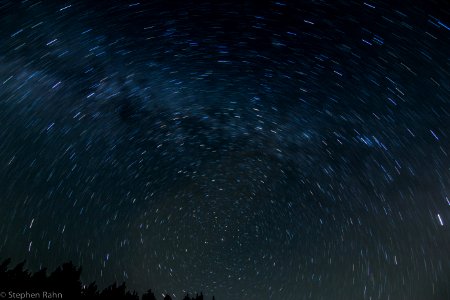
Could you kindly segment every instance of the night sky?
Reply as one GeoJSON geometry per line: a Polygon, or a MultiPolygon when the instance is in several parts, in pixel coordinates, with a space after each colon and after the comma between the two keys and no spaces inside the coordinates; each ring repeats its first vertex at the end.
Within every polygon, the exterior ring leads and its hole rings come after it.
{"type": "Polygon", "coordinates": [[[157,295],[169,292],[179,299],[186,292],[201,292],[218,300],[259,299],[393,299],[444,300],[450,297],[450,4],[439,2],[319,1],[251,3],[182,1],[0,1],[0,258],[12,257],[14,264],[24,259],[31,270],[47,267],[51,270],[69,259],[83,267],[82,280],[87,283],[96,279],[101,288],[117,280],[140,293],[151,287],[157,295]]]}

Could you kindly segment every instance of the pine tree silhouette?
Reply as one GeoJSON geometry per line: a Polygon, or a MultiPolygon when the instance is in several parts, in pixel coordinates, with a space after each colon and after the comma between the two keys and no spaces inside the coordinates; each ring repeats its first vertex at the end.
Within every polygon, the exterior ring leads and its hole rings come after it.
{"type": "Polygon", "coordinates": [[[182,299],[185,300],[192,300],[189,295],[190,294],[186,294],[184,298],[182,299]]]}
{"type": "Polygon", "coordinates": [[[195,300],[203,300],[203,294],[202,291],[200,295],[197,294],[199,293],[197,293],[195,298],[192,299],[195,300]]]}
{"type": "Polygon", "coordinates": [[[172,300],[172,299],[169,294],[166,294],[164,298],[164,300],[172,300]]]}
{"type": "Polygon", "coordinates": [[[7,287],[3,285],[6,284],[7,276],[6,278],[6,273],[8,270],[8,266],[11,262],[11,259],[5,259],[0,265],[0,287],[5,288],[3,287],[7,287]]]}
{"type": "Polygon", "coordinates": [[[150,288],[144,295],[143,293],[142,300],[156,300],[156,298],[154,294],[150,288]]]}
{"type": "Polygon", "coordinates": [[[22,262],[18,264],[11,270],[7,270],[6,273],[6,281],[8,288],[9,286],[12,291],[22,292],[20,291],[25,291],[25,286],[28,286],[30,282],[30,273],[26,270],[23,269],[26,261],[22,261],[22,262]]]}
{"type": "Polygon", "coordinates": [[[50,288],[48,281],[47,272],[47,270],[48,269],[44,268],[40,270],[31,275],[30,287],[32,291],[38,291],[44,289],[50,288]]]}
{"type": "MultiPolygon", "coordinates": [[[[0,292],[9,291],[17,293],[22,292],[27,292],[31,293],[42,292],[61,293],[59,297],[66,299],[114,299],[139,300],[138,294],[134,291],[127,290],[125,282],[118,286],[115,282],[101,291],[99,291],[95,281],[86,286],[81,283],[80,277],[82,268],[74,266],[72,262],[65,263],[58,267],[49,275],[47,275],[47,269],[43,268],[33,273],[25,269],[25,261],[21,262],[11,269],[8,269],[12,259],[7,259],[0,263],[0,292]]],[[[142,295],[142,300],[157,300],[154,294],[150,288],[146,293],[142,295]]],[[[203,300],[203,292],[199,296],[197,293],[195,298],[191,298],[188,293],[182,300],[203,300]]],[[[166,294],[163,300],[172,300],[170,295],[166,294]]]]}
{"type": "Polygon", "coordinates": [[[130,293],[132,292],[126,291],[126,285],[127,284],[123,283],[119,286],[118,287],[116,283],[113,283],[113,284],[103,290],[100,294],[100,299],[119,299],[139,300],[139,298],[136,292],[130,293]]]}
{"type": "Polygon", "coordinates": [[[96,282],[92,282],[89,286],[83,288],[82,293],[81,292],[82,297],[90,299],[99,297],[99,293],[98,288],[96,282]]]}
{"type": "Polygon", "coordinates": [[[81,295],[82,285],[80,279],[81,271],[81,267],[77,268],[71,263],[73,262],[68,262],[59,267],[53,272],[50,275],[48,279],[55,292],[59,292],[65,295],[81,295]]]}

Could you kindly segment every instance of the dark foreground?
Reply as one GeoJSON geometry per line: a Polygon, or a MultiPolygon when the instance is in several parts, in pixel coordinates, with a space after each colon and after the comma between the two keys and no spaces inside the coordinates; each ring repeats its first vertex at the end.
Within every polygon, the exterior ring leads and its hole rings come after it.
{"type": "MultiPolygon", "coordinates": [[[[33,273],[24,268],[25,260],[14,267],[10,267],[11,259],[6,259],[0,265],[0,298],[5,299],[103,299],[156,300],[157,298],[150,289],[140,297],[136,291],[131,291],[127,289],[125,282],[119,285],[114,283],[100,291],[95,281],[85,286],[80,279],[82,269],[73,265],[72,262],[65,263],[58,267],[51,273],[47,275],[47,269],[43,268],[33,273]]],[[[204,300],[203,293],[192,297],[187,293],[182,300],[204,300]]],[[[170,300],[173,298],[168,294],[164,294],[164,300],[170,300]]]]}

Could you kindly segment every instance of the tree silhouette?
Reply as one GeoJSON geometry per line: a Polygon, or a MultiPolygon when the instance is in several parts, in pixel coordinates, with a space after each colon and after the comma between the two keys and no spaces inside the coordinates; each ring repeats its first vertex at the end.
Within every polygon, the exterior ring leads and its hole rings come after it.
{"type": "MultiPolygon", "coordinates": [[[[120,285],[114,283],[100,291],[95,281],[87,285],[83,285],[80,279],[82,268],[74,266],[72,262],[65,263],[58,267],[48,276],[47,269],[43,268],[33,273],[25,269],[25,261],[21,262],[14,267],[10,269],[11,259],[6,259],[0,263],[0,292],[9,291],[16,293],[25,292],[33,293],[42,292],[48,292],[58,294],[49,298],[80,299],[114,299],[139,300],[138,294],[134,291],[127,290],[125,282],[120,285]]],[[[150,288],[147,292],[142,295],[142,300],[157,300],[154,294],[150,288]]],[[[191,298],[188,293],[182,300],[203,300],[203,292],[199,295],[197,294],[195,298],[191,298]]],[[[170,295],[166,294],[163,300],[172,300],[170,295]]]]}
{"type": "Polygon", "coordinates": [[[59,267],[53,272],[50,275],[48,279],[55,292],[59,292],[65,295],[81,295],[82,285],[80,279],[81,272],[81,268],[77,268],[71,263],[73,262],[68,262],[59,267]]]}
{"type": "Polygon", "coordinates": [[[142,300],[156,300],[156,298],[154,294],[150,288],[144,295],[143,293],[142,300]]]}
{"type": "Polygon", "coordinates": [[[40,270],[31,275],[30,288],[34,291],[38,291],[39,289],[43,289],[50,288],[47,275],[47,270],[48,269],[44,268],[40,270]]]}
{"type": "Polygon", "coordinates": [[[184,298],[182,299],[185,300],[192,300],[189,295],[190,294],[186,294],[184,298]]]}
{"type": "Polygon", "coordinates": [[[113,284],[104,289],[100,294],[100,298],[103,299],[114,299],[118,298],[123,299],[127,299],[131,300],[134,299],[138,300],[139,298],[136,293],[136,292],[131,293],[128,291],[126,291],[126,285],[127,284],[123,283],[119,286],[118,287],[116,283],[113,283],[113,284]]]}
{"type": "Polygon", "coordinates": [[[169,294],[166,294],[164,298],[164,300],[172,300],[172,299],[169,294]]]}
{"type": "Polygon", "coordinates": [[[91,284],[86,287],[83,288],[82,293],[82,297],[91,299],[93,298],[97,298],[99,297],[99,293],[98,288],[96,282],[92,282],[91,284]]]}
{"type": "Polygon", "coordinates": [[[188,298],[190,297],[187,295],[185,296],[188,297],[187,299],[198,300],[203,300],[204,298],[203,294],[202,292],[199,296],[198,294],[198,292],[195,297],[196,298],[188,298]]]}

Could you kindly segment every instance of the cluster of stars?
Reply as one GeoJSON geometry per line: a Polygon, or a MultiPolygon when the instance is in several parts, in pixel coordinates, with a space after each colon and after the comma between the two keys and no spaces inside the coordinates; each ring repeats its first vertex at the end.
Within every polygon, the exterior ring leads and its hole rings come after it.
{"type": "Polygon", "coordinates": [[[0,3],[0,207],[0,256],[27,260],[31,269],[50,268],[70,259],[83,267],[83,281],[95,280],[101,285],[125,280],[130,288],[143,292],[149,288],[179,297],[188,292],[200,292],[221,299],[445,299],[450,296],[449,178],[450,114],[450,21],[448,8],[435,3],[398,6],[381,1],[306,2],[302,5],[274,1],[259,5],[189,1],[178,5],[153,1],[134,3],[126,1],[71,1],[64,3],[33,1],[4,1],[0,3]]]}

